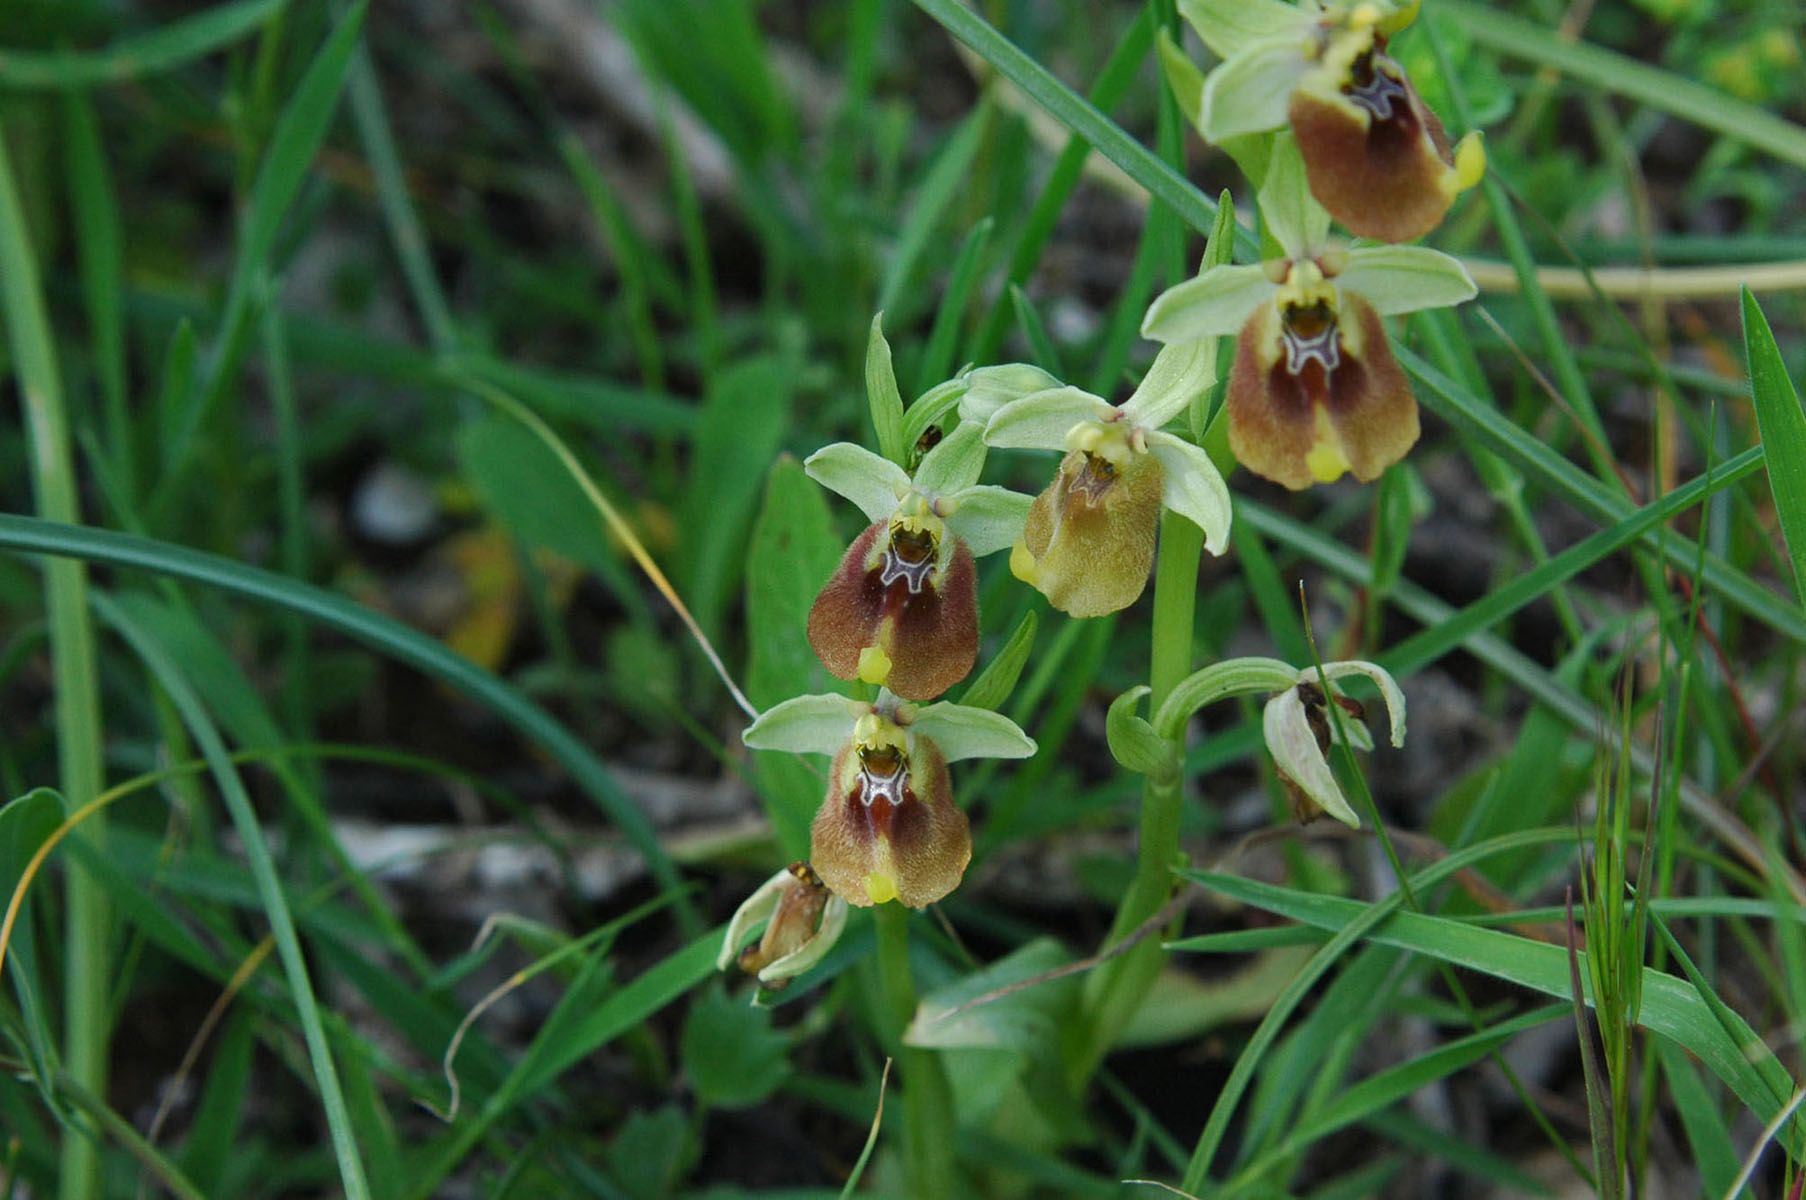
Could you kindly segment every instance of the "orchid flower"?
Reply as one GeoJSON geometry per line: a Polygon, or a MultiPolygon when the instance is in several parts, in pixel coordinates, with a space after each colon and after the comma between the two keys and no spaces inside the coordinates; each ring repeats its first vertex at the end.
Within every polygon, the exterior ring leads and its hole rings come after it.
{"type": "Polygon", "coordinates": [[[812,825],[810,863],[827,887],[850,904],[864,907],[897,899],[912,908],[938,901],[957,886],[971,856],[968,818],[954,805],[947,764],[971,757],[1020,758],[1034,754],[1036,743],[1009,719],[989,710],[943,702],[918,706],[883,690],[875,703],[857,702],[838,695],[804,695],[775,705],[743,732],[743,742],[754,748],[834,755],[824,801],[812,825]]]}

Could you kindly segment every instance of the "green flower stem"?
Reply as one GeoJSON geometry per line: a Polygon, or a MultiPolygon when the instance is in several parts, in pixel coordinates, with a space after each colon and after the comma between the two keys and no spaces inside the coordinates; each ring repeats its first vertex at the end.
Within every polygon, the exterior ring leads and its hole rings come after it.
{"type": "Polygon", "coordinates": [[[909,910],[897,902],[876,905],[872,912],[877,926],[882,1035],[899,1065],[905,1115],[904,1156],[909,1196],[952,1196],[957,1195],[954,1157],[954,1115],[951,1089],[936,1051],[904,1046],[901,1037],[915,1011],[916,998],[909,960],[909,910]]]}
{"type": "MultiPolygon", "coordinates": [[[[1203,546],[1203,531],[1186,518],[1163,511],[1153,605],[1150,714],[1157,711],[1190,668],[1198,570],[1203,546]]],[[[1090,975],[1085,995],[1085,1018],[1077,1051],[1068,1064],[1068,1078],[1076,1091],[1084,1086],[1135,1013],[1167,957],[1158,938],[1147,938],[1090,975]]],[[[1111,945],[1128,936],[1161,909],[1171,894],[1178,855],[1183,778],[1162,782],[1149,777],[1143,786],[1137,870],[1116,914],[1110,937],[1111,945]]],[[[1171,740],[1177,753],[1183,753],[1183,730],[1171,740]]]]}
{"type": "MultiPolygon", "coordinates": [[[[30,437],[32,474],[37,511],[48,520],[79,525],[80,515],[69,425],[25,216],[0,130],[0,308],[12,342],[14,366],[30,437]]],[[[52,665],[60,782],[65,801],[73,807],[87,803],[99,793],[104,775],[93,628],[88,611],[86,563],[58,558],[45,566],[45,597],[52,665]]],[[[66,875],[65,1043],[63,1057],[70,1083],[90,1096],[106,1095],[108,1032],[107,995],[113,983],[108,963],[110,919],[106,896],[87,871],[76,866],[66,875]]],[[[100,1194],[99,1143],[85,1132],[69,1129],[62,1140],[58,1188],[64,1200],[81,1200],[100,1194]]],[[[102,845],[103,822],[92,818],[76,836],[93,848],[102,845]]]]}

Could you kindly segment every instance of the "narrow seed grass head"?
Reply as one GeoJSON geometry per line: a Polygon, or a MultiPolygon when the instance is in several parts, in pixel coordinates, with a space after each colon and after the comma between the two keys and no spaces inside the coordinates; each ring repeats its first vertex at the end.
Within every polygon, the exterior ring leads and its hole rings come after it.
{"type": "Polygon", "coordinates": [[[947,763],[973,757],[1021,758],[1035,753],[1035,742],[1009,719],[988,710],[942,702],[926,705],[907,703],[885,690],[871,704],[833,695],[806,695],[775,705],[744,731],[743,740],[751,747],[833,755],[826,793],[811,829],[811,864],[827,887],[850,904],[863,907],[895,900],[919,908],[939,900],[958,885],[972,853],[968,820],[954,803],[947,763]]]}

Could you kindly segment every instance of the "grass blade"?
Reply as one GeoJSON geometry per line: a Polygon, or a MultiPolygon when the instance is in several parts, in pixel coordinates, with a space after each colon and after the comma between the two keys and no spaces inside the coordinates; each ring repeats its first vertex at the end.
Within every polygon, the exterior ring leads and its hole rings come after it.
{"type": "Polygon", "coordinates": [[[217,728],[182,671],[162,645],[103,593],[92,597],[97,612],[124,637],[180,713],[209,766],[239,834],[277,950],[307,1046],[346,1196],[351,1200],[371,1200],[358,1147],[291,912],[264,833],[249,796],[217,728]]]}
{"type": "MultiPolygon", "coordinates": [[[[1338,932],[1358,924],[1370,940],[1423,954],[1557,997],[1566,997],[1573,991],[1564,948],[1440,917],[1398,912],[1376,929],[1370,921],[1375,905],[1288,889],[1214,873],[1193,872],[1188,875],[1212,889],[1279,915],[1338,932]]],[[[1729,1032],[1688,982],[1645,967],[1641,1025],[1685,1047],[1715,1072],[1754,1111],[1768,1121],[1779,1109],[1775,1084],[1786,1094],[1786,1072],[1749,1026],[1733,1016],[1737,1032],[1729,1032]]],[[[1450,857],[1421,873],[1412,886],[1422,888],[1429,877],[1443,878],[1465,854],[1450,857]]],[[[1507,837],[1488,844],[1496,846],[1517,840],[1507,837]]]]}
{"type": "Polygon", "coordinates": [[[247,343],[254,299],[284,220],[333,121],[369,0],[361,0],[339,21],[307,69],[278,120],[252,189],[236,250],[233,270],[206,380],[197,400],[187,411],[167,460],[164,488],[178,479],[205,415],[223,398],[247,343]]]}
{"type": "MultiPolygon", "coordinates": [[[[0,128],[0,311],[5,315],[31,448],[30,461],[36,509],[48,520],[76,524],[81,520],[67,412],[32,246],[6,148],[4,130],[0,128]]],[[[88,589],[86,564],[61,559],[46,566],[44,589],[53,678],[58,762],[62,793],[72,807],[84,804],[100,793],[104,772],[94,637],[87,605],[88,589]]],[[[109,912],[105,897],[85,871],[75,870],[67,878],[65,993],[70,999],[65,1014],[64,1063],[73,1082],[90,1094],[106,1094],[108,1017],[104,998],[112,975],[108,963],[109,912]]],[[[100,1183],[98,1148],[88,1137],[69,1136],[62,1142],[61,1195],[70,1200],[98,1195],[100,1183]]],[[[104,827],[95,821],[82,831],[84,841],[99,846],[104,827]]]]}
{"type": "Polygon", "coordinates": [[[128,498],[136,496],[136,457],[127,397],[126,347],[121,308],[123,288],[123,233],[115,188],[107,163],[93,106],[87,93],[70,89],[63,101],[64,128],[69,150],[70,193],[90,336],[103,405],[107,448],[120,493],[128,498]]]}
{"type": "Polygon", "coordinates": [[[1702,1082],[1684,1051],[1670,1041],[1656,1041],[1656,1055],[1684,1130],[1693,1161],[1699,1172],[1702,1193],[1709,1196],[1724,1196],[1738,1173],[1738,1161],[1729,1131],[1712,1095],[1702,1082]]]}
{"type": "Polygon", "coordinates": [[[426,240],[408,190],[371,55],[362,42],[353,50],[348,83],[350,108],[366,156],[390,238],[433,352],[443,355],[457,350],[457,330],[434,268],[426,240]]]}
{"type": "Polygon", "coordinates": [[[953,201],[966,192],[973,160],[990,125],[991,107],[982,101],[940,148],[927,170],[908,215],[901,228],[881,286],[876,308],[882,312],[894,310],[927,250],[934,231],[953,201]]]}
{"type": "Polygon", "coordinates": [[[1792,563],[1797,594],[1806,603],[1806,418],[1768,322],[1747,286],[1742,292],[1742,314],[1752,393],[1770,484],[1785,541],[1792,563]]]}
{"type": "MultiPolygon", "coordinates": [[[[676,869],[646,818],[618,786],[604,765],[577,738],[518,689],[469,662],[429,636],[324,589],[214,555],[135,536],[0,514],[0,547],[111,563],[184,578],[294,611],[356,639],[463,692],[542,747],[596,803],[641,853],[661,888],[675,890],[681,886],[676,869]]],[[[679,912],[685,912],[688,900],[679,899],[679,912]]]]}
{"type": "Polygon", "coordinates": [[[1513,57],[1554,68],[1574,78],[1682,118],[1755,147],[1790,163],[1806,166],[1806,129],[1755,105],[1740,101],[1666,70],[1637,62],[1614,52],[1561,36],[1555,31],[1470,0],[1442,0],[1437,10],[1456,19],[1475,41],[1513,57]]]}
{"type": "Polygon", "coordinates": [[[287,0],[241,0],[216,6],[100,50],[36,52],[0,49],[0,74],[9,88],[65,88],[111,83],[173,69],[230,45],[256,30],[285,4],[287,0]]]}
{"type": "MultiPolygon", "coordinates": [[[[1152,151],[1128,135],[1088,101],[1079,96],[985,20],[956,0],[916,0],[917,6],[972,49],[1049,114],[1121,168],[1198,232],[1208,234],[1214,224],[1217,204],[1152,151]]],[[[1253,256],[1258,248],[1251,234],[1237,227],[1237,247],[1253,256]]]]}

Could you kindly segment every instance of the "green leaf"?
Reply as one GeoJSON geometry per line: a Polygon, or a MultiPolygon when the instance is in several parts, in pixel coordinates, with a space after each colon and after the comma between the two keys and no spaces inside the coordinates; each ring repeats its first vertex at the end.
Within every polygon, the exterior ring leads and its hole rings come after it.
{"type": "Polygon", "coordinates": [[[367,43],[361,42],[353,53],[348,84],[351,110],[365,154],[392,245],[430,343],[436,354],[449,354],[457,349],[458,338],[445,294],[437,278],[425,236],[410,193],[367,43]]]}
{"type": "Polygon", "coordinates": [[[256,176],[235,247],[233,269],[200,402],[189,408],[166,459],[173,466],[162,483],[165,489],[179,481],[204,415],[222,401],[247,343],[254,300],[270,262],[277,236],[333,120],[369,1],[361,0],[340,18],[301,78],[278,119],[256,176]]]}
{"type": "Polygon", "coordinates": [[[1163,74],[1179,108],[1188,123],[1195,126],[1199,122],[1205,76],[1166,29],[1161,29],[1157,37],[1156,47],[1163,74]]]}
{"type": "MultiPolygon", "coordinates": [[[[327,590],[193,549],[115,532],[0,514],[0,547],[110,563],[184,578],[283,607],[356,639],[465,693],[545,749],[618,825],[643,856],[663,890],[680,891],[676,868],[647,820],[585,744],[513,686],[484,671],[430,637],[327,590]]],[[[686,900],[679,899],[679,912],[690,925],[695,921],[686,900]]]]}
{"type": "MultiPolygon", "coordinates": [[[[931,328],[930,335],[917,369],[918,391],[926,393],[951,371],[963,317],[972,293],[983,273],[986,253],[996,223],[994,217],[986,216],[976,223],[968,233],[954,262],[931,328]]],[[[907,409],[905,424],[905,444],[913,449],[922,433],[919,429],[914,437],[909,436],[909,428],[924,417],[916,411],[923,406],[920,398],[907,409]]]]}
{"type": "Polygon", "coordinates": [[[9,902],[29,860],[61,825],[66,815],[64,802],[60,794],[50,788],[35,788],[13,799],[0,809],[0,908],[9,902]]]}
{"type": "Polygon", "coordinates": [[[834,682],[822,667],[804,632],[811,607],[845,548],[821,490],[802,470],[802,464],[786,454],[773,463],[746,555],[746,625],[752,653],[746,668],[746,693],[762,712],[776,703],[807,692],[834,690],[834,682]]]}
{"type": "Polygon", "coordinates": [[[1121,693],[1109,707],[1106,723],[1107,744],[1113,757],[1126,770],[1149,777],[1158,784],[1170,784],[1178,779],[1179,765],[1176,748],[1156,732],[1152,725],[1135,712],[1141,700],[1152,692],[1150,687],[1142,685],[1121,693]]]}
{"type": "Polygon", "coordinates": [[[136,493],[135,446],[127,397],[126,346],[121,310],[123,287],[123,234],[116,190],[108,166],[92,98],[86,92],[71,90],[64,94],[63,128],[68,147],[70,192],[92,348],[104,416],[108,455],[122,495],[132,498],[136,493]]]}
{"type": "MultiPolygon", "coordinates": [[[[1134,139],[959,0],[916,0],[917,6],[972,49],[1048,113],[1147,188],[1153,197],[1173,209],[1186,223],[1202,232],[1211,229],[1217,206],[1159,156],[1134,139]]],[[[1238,242],[1252,258],[1256,245],[1246,231],[1238,230],[1238,242]]],[[[1062,374],[1050,361],[1043,364],[1062,374]]]]}
{"type": "Polygon", "coordinates": [[[1045,1047],[1058,1030],[1060,1010],[1070,1000],[1076,977],[1026,988],[965,1008],[968,1003],[993,992],[1045,973],[1066,963],[1070,957],[1052,938],[1038,938],[993,964],[927,994],[920,1001],[903,1038],[906,1045],[942,1049],[1008,1049],[1029,1053],[1045,1047]]]}
{"type": "Polygon", "coordinates": [[[595,514],[584,491],[551,450],[533,432],[507,416],[485,412],[458,425],[455,442],[460,469],[494,519],[525,546],[548,550],[606,576],[621,573],[618,555],[608,545],[600,516],[595,514]]]}
{"type": "Polygon", "coordinates": [[[924,435],[931,426],[940,426],[943,433],[947,431],[948,424],[958,424],[958,416],[950,423],[944,419],[962,407],[962,401],[971,389],[967,378],[962,377],[945,381],[925,391],[906,409],[903,424],[903,442],[910,449],[912,458],[924,435]]]}
{"type": "Polygon", "coordinates": [[[607,1151],[605,1164],[614,1181],[634,1200],[660,1200],[676,1194],[678,1185],[694,1157],[696,1150],[689,1120],[679,1106],[668,1104],[651,1111],[635,1110],[628,1115],[607,1151]]]}
{"type": "Polygon", "coordinates": [[[907,471],[909,446],[903,442],[903,406],[893,367],[891,350],[882,332],[882,311],[873,317],[870,327],[865,365],[865,381],[869,407],[881,454],[907,471]]]}
{"type": "Polygon", "coordinates": [[[982,100],[945,142],[925,170],[913,204],[901,229],[882,283],[877,306],[881,312],[895,310],[917,266],[928,250],[934,230],[954,200],[967,193],[973,161],[990,125],[991,105],[982,100]]]}
{"type": "Polygon", "coordinates": [[[511,1091],[524,1099],[548,1085],[562,1072],[624,1032],[639,1025],[716,971],[715,963],[726,927],[721,927],[704,934],[622,986],[572,1020],[563,1023],[556,1045],[548,1045],[511,1091]]]}
{"type": "Polygon", "coordinates": [[[1021,330],[1031,349],[1032,356],[1056,376],[1063,376],[1065,372],[1057,348],[1032,300],[1021,286],[1012,284],[1009,289],[1009,298],[1021,330]]]}
{"type": "Polygon", "coordinates": [[[407,1176],[401,1160],[400,1147],[393,1119],[385,1103],[374,1065],[365,1055],[354,1053],[345,1056],[343,1070],[347,1104],[365,1154],[373,1200],[396,1200],[405,1192],[407,1176]]]}
{"type": "MultiPolygon", "coordinates": [[[[845,546],[836,534],[825,497],[796,460],[786,454],[771,467],[761,508],[752,530],[746,568],[746,616],[750,654],[746,678],[746,693],[761,712],[792,696],[841,689],[844,685],[828,676],[806,637],[807,617],[816,594],[832,572],[845,546]]],[[[787,860],[807,857],[810,824],[821,797],[820,779],[807,764],[786,753],[757,754],[760,790],[787,860]]]]}
{"type": "Polygon", "coordinates": [[[1783,534],[1793,566],[1797,594],[1806,603],[1806,417],[1767,320],[1747,286],[1742,291],[1744,338],[1749,367],[1752,393],[1767,470],[1783,534]]]}
{"type": "Polygon", "coordinates": [[[685,520],[681,523],[686,598],[704,633],[714,638],[719,632],[730,598],[738,592],[745,555],[747,528],[759,499],[761,480],[781,446],[788,422],[794,365],[785,356],[767,355],[737,363],[716,374],[705,396],[703,421],[695,437],[690,471],[692,483],[685,500],[685,520]]]}
{"type": "Polygon", "coordinates": [[[701,1102],[723,1108],[747,1108],[768,1098],[790,1074],[787,1037],[773,1028],[771,1010],[733,1001],[721,987],[711,987],[699,996],[686,1018],[681,1037],[681,1053],[685,1070],[701,1102]]]}
{"type": "Polygon", "coordinates": [[[958,702],[963,706],[996,710],[1007,700],[1014,689],[1034,645],[1038,626],[1038,618],[1034,610],[1027,610],[1003,647],[965,691],[958,702]]]}
{"type": "Polygon", "coordinates": [[[242,1008],[232,1013],[211,1052],[205,1084],[194,1112],[188,1140],[180,1156],[180,1165],[199,1189],[209,1195],[219,1195],[227,1164],[232,1158],[246,1110],[254,1046],[252,1017],[242,1008]]]}
{"type": "Polygon", "coordinates": [[[1439,0],[1436,11],[1454,19],[1476,42],[1513,57],[1554,68],[1579,80],[1698,124],[1797,165],[1806,166],[1806,129],[1758,106],[1737,100],[1668,70],[1638,62],[1511,15],[1494,6],[1465,0],[1439,0]]]}
{"type": "Polygon", "coordinates": [[[242,306],[252,280],[267,268],[281,226],[331,125],[345,84],[352,53],[358,43],[369,0],[361,0],[342,16],[296,86],[279,117],[254,183],[236,253],[227,317],[222,320],[221,346],[227,344],[232,325],[233,295],[242,306]]]}
{"type": "Polygon", "coordinates": [[[173,465],[166,457],[175,444],[181,429],[189,420],[188,410],[198,402],[195,367],[197,350],[197,341],[192,322],[185,317],[178,321],[171,335],[163,359],[157,407],[158,444],[165,457],[165,466],[173,465]]]}
{"type": "Polygon", "coordinates": [[[1513,1036],[1566,1017],[1572,1009],[1563,1005],[1545,1006],[1449,1042],[1415,1058],[1394,1065],[1341,1090],[1330,1103],[1308,1115],[1289,1131],[1277,1147],[1244,1170],[1244,1177],[1255,1177],[1278,1161],[1305,1151],[1313,1142],[1387,1108],[1423,1088],[1483,1058],[1513,1036]]]}
{"type": "Polygon", "coordinates": [[[70,88],[112,83],[176,68],[224,48],[254,31],[285,5],[286,0],[238,0],[234,3],[220,4],[135,37],[124,39],[103,49],[88,51],[40,51],[0,50],[0,76],[9,88],[70,88]]]}
{"type": "Polygon", "coordinates": [[[303,1035],[344,1192],[350,1200],[370,1200],[370,1192],[317,999],[295,925],[294,918],[267,839],[242,780],[209,713],[187,679],[180,664],[142,627],[107,596],[96,592],[90,597],[96,612],[124,638],[175,707],[206,760],[244,846],[245,853],[303,1035]]]}
{"type": "MultiPolygon", "coordinates": [[[[1736,1037],[1726,1030],[1689,983],[1650,968],[1644,968],[1641,1025],[1687,1049],[1714,1071],[1764,1121],[1775,1115],[1780,1106],[1767,1075],[1781,1069],[1758,1036],[1739,1020],[1736,1037]]],[[[1368,940],[1420,953],[1559,998],[1572,995],[1566,949],[1497,930],[1477,928],[1445,918],[1407,912],[1396,912],[1364,935],[1368,940]]],[[[1370,906],[1355,901],[1301,892],[1210,872],[1185,872],[1197,882],[1251,905],[1333,932],[1370,916],[1370,906]]]]}
{"type": "MultiPolygon", "coordinates": [[[[1663,1040],[1654,1043],[1654,1048],[1676,1112],[1680,1118],[1695,1165],[1699,1171],[1702,1194],[1714,1197],[1726,1196],[1739,1171],[1739,1160],[1727,1126],[1712,1095],[1700,1078],[1685,1052],[1675,1043],[1663,1040]]],[[[1740,1188],[1736,1196],[1747,1195],[1740,1188]]]]}

